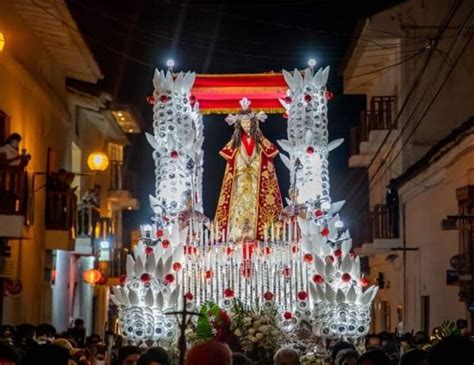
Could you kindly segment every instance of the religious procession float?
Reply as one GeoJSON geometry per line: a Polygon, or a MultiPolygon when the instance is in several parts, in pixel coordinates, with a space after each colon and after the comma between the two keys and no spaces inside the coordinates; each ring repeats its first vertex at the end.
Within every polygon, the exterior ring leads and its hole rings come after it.
{"type": "Polygon", "coordinates": [[[326,87],[330,68],[315,70],[311,67],[303,71],[237,76],[224,80],[188,72],[156,71],[153,79],[154,91],[149,101],[153,106],[153,134],[145,135],[153,151],[156,178],[155,193],[149,197],[154,213],[152,224],[141,225],[141,239],[127,258],[126,273],[120,279],[120,285],[113,288],[112,300],[119,308],[122,335],[129,343],[154,343],[164,347],[175,346],[181,334],[181,343],[216,338],[258,359],[269,358],[277,346],[288,344],[304,349],[305,353],[324,351],[325,345],[335,340],[344,339],[357,343],[369,331],[371,306],[377,290],[360,271],[360,259],[352,249],[352,240],[338,214],[345,201],[331,202],[328,159],[329,153],[341,144],[342,140],[328,141],[328,104],[331,94],[326,87]],[[227,161],[215,218],[210,220],[202,212],[203,158],[203,113],[213,113],[213,108],[230,112],[225,120],[234,131],[230,142],[223,141],[220,155],[227,161]],[[281,151],[261,133],[260,125],[266,121],[268,113],[282,112],[287,121],[287,139],[277,141],[281,151]],[[280,157],[289,172],[290,186],[284,205],[273,161],[280,157]],[[240,100],[233,100],[233,108],[221,108],[227,100],[242,94],[243,89],[249,94],[240,100]],[[227,90],[225,94],[212,93],[217,87],[227,90]]]}

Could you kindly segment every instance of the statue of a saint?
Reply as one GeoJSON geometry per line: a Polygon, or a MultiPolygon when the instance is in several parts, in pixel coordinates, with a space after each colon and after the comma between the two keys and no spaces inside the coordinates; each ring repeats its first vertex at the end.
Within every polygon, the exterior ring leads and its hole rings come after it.
{"type": "Polygon", "coordinates": [[[250,102],[245,97],[240,103],[243,110],[235,115],[230,115],[226,118],[226,122],[235,128],[232,138],[220,152],[227,162],[223,183],[216,213],[216,217],[220,232],[224,231],[227,239],[236,241],[243,240],[264,240],[264,229],[278,219],[282,209],[282,201],[273,160],[278,153],[277,148],[267,139],[263,135],[259,127],[259,123],[265,121],[267,116],[262,112],[255,113],[249,109],[250,102]]]}

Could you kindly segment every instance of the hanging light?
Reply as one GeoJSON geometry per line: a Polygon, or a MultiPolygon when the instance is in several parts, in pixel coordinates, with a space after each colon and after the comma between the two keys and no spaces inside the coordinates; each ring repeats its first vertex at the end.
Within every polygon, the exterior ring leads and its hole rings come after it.
{"type": "Polygon", "coordinates": [[[1,53],[3,49],[5,44],[5,39],[4,35],[0,30],[0,51],[1,53]]]}
{"type": "Polygon", "coordinates": [[[93,171],[103,171],[108,168],[109,163],[109,159],[107,155],[101,152],[94,152],[89,155],[87,162],[89,169],[93,171]]]}
{"type": "Polygon", "coordinates": [[[86,283],[94,285],[95,284],[99,282],[100,279],[101,281],[102,276],[101,272],[99,270],[95,269],[90,269],[83,272],[83,279],[86,283]]]}

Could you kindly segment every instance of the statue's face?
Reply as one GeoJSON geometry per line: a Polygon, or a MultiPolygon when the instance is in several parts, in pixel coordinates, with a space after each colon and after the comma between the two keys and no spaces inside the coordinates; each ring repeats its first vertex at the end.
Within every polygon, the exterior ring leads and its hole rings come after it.
{"type": "Polygon", "coordinates": [[[246,119],[241,120],[240,124],[241,124],[242,129],[248,134],[249,134],[252,126],[252,124],[251,120],[246,118],[246,119]]]}

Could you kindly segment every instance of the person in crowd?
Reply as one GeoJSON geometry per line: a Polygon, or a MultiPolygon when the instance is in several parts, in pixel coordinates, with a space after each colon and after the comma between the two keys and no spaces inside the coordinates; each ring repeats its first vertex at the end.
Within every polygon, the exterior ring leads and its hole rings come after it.
{"type": "Polygon", "coordinates": [[[359,356],[357,352],[353,349],[349,348],[344,348],[346,349],[343,349],[338,352],[334,362],[334,365],[356,365],[359,356]]]}
{"type": "Polygon", "coordinates": [[[183,210],[179,212],[178,217],[178,221],[179,229],[182,230],[188,227],[191,223],[191,220],[195,224],[204,224],[209,229],[210,219],[201,212],[200,212],[194,208],[192,198],[192,194],[191,190],[186,190],[183,194],[182,198],[183,202],[183,210]]]}
{"type": "Polygon", "coordinates": [[[0,364],[3,365],[14,365],[19,364],[20,359],[18,354],[13,347],[9,344],[2,342],[0,342],[0,364]]]}
{"type": "Polygon", "coordinates": [[[232,354],[230,348],[225,344],[215,341],[206,341],[195,346],[188,351],[185,364],[188,365],[232,365],[232,354]]]}
{"type": "Polygon", "coordinates": [[[75,319],[73,327],[68,330],[69,333],[76,343],[77,347],[84,347],[85,343],[85,333],[86,335],[84,324],[84,320],[79,318],[75,319]]]}
{"type": "Polygon", "coordinates": [[[35,341],[36,331],[36,327],[31,324],[21,324],[16,327],[16,341],[15,346],[19,352],[21,356],[38,346],[37,342],[35,341]]]}
{"type": "Polygon", "coordinates": [[[76,364],[85,359],[85,353],[84,349],[76,348],[66,339],[60,338],[53,340],[52,345],[54,345],[63,348],[67,350],[69,354],[69,363],[72,364],[76,364]]]}
{"type": "Polygon", "coordinates": [[[445,365],[449,364],[464,365],[470,365],[474,364],[474,344],[466,337],[453,335],[444,338],[430,349],[428,359],[428,363],[431,365],[445,365]]]}
{"type": "Polygon", "coordinates": [[[160,347],[153,347],[148,349],[145,353],[141,355],[136,365],[171,365],[170,360],[166,350],[160,347]]]}
{"type": "Polygon", "coordinates": [[[138,360],[140,357],[141,352],[139,348],[135,346],[123,346],[125,347],[121,347],[118,351],[117,361],[117,365],[137,365],[138,360]]]}
{"type": "Polygon", "coordinates": [[[298,353],[294,350],[290,348],[280,348],[276,353],[274,357],[274,364],[277,365],[299,365],[300,363],[298,353]]]}
{"type": "Polygon", "coordinates": [[[430,342],[429,338],[425,332],[423,331],[419,331],[417,332],[416,332],[413,338],[413,342],[415,346],[422,346],[427,344],[430,342]]]}
{"type": "Polygon", "coordinates": [[[428,355],[426,351],[419,349],[411,349],[401,356],[400,360],[399,365],[428,365],[428,355]]]}
{"type": "Polygon", "coordinates": [[[102,189],[101,185],[95,184],[93,188],[89,190],[82,196],[81,201],[78,208],[79,210],[79,226],[78,233],[87,235],[93,233],[93,228],[99,220],[100,216],[100,197],[102,189]]]}
{"type": "Polygon", "coordinates": [[[40,345],[33,349],[27,352],[21,361],[21,365],[69,365],[69,361],[70,359],[68,350],[63,347],[55,345],[48,345],[40,345]]]}
{"type": "Polygon", "coordinates": [[[17,133],[12,133],[6,140],[4,145],[0,149],[0,165],[15,166],[26,166],[32,157],[27,153],[25,149],[20,153],[19,150],[19,145],[22,139],[22,137],[17,133]]]}
{"type": "Polygon", "coordinates": [[[332,363],[334,363],[338,354],[341,350],[348,349],[355,350],[354,346],[348,342],[344,341],[337,341],[332,348],[331,357],[332,363]]]}
{"type": "Polygon", "coordinates": [[[0,340],[13,346],[14,344],[14,340],[16,336],[16,331],[14,327],[10,325],[4,325],[0,327],[0,340]]]}
{"type": "Polygon", "coordinates": [[[384,351],[380,349],[376,348],[371,349],[360,356],[357,362],[357,365],[392,365],[392,363],[390,359],[384,351]]]}
{"type": "Polygon", "coordinates": [[[242,353],[233,353],[232,356],[232,365],[252,365],[253,363],[253,361],[247,357],[247,356],[242,353]]]}
{"type": "Polygon", "coordinates": [[[365,346],[368,351],[368,349],[377,348],[381,348],[382,345],[382,341],[378,334],[370,334],[366,336],[365,346]]]}
{"type": "Polygon", "coordinates": [[[56,330],[53,326],[49,324],[44,323],[39,325],[36,328],[36,341],[40,344],[49,344],[53,341],[56,334],[56,330]]]}

